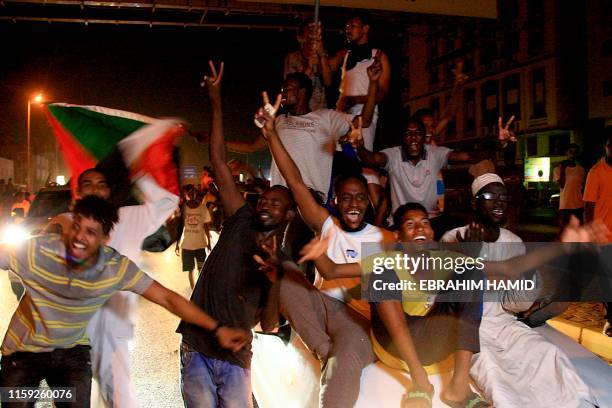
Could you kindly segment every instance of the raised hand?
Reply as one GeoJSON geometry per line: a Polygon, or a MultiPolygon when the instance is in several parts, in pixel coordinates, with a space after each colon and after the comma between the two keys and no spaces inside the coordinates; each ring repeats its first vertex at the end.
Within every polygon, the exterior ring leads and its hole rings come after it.
{"type": "Polygon", "coordinates": [[[561,233],[561,242],[587,243],[591,242],[596,243],[608,243],[611,236],[609,230],[601,220],[596,220],[593,222],[584,226],[580,226],[580,222],[576,217],[572,215],[568,224],[561,233]]]}
{"type": "Polygon", "coordinates": [[[456,238],[458,242],[482,242],[484,239],[484,229],[482,225],[475,222],[471,222],[468,226],[463,236],[461,235],[460,231],[457,231],[456,238]]]}
{"type": "Polygon", "coordinates": [[[280,262],[278,256],[278,249],[276,236],[274,235],[272,238],[272,243],[269,245],[262,243],[259,247],[268,255],[265,261],[260,255],[254,254],[253,258],[258,265],[261,272],[265,273],[269,280],[273,283],[278,280],[280,275],[279,271],[281,267],[280,262]]]}
{"type": "Polygon", "coordinates": [[[220,62],[220,66],[218,72],[213,62],[209,59],[209,66],[211,71],[210,75],[204,75],[202,83],[201,81],[201,86],[206,87],[208,91],[209,97],[214,100],[220,100],[220,94],[221,82],[224,70],[224,62],[220,62]]]}
{"type": "Polygon", "coordinates": [[[510,128],[510,126],[516,117],[513,114],[504,127],[503,121],[501,116],[499,117],[498,122],[499,135],[498,137],[500,142],[504,145],[510,142],[516,142],[517,139],[514,133],[510,128]]]}
{"type": "Polygon", "coordinates": [[[358,118],[358,125],[359,126],[355,127],[352,121],[348,121],[350,128],[349,132],[338,140],[342,144],[350,143],[353,147],[353,148],[357,149],[364,146],[363,134],[362,127],[362,118],[360,115],[358,118]]]}
{"type": "Polygon", "coordinates": [[[239,351],[249,340],[251,336],[251,333],[241,329],[225,326],[220,326],[216,331],[215,335],[220,345],[224,348],[229,349],[235,352],[239,351]]]}
{"type": "Polygon", "coordinates": [[[258,127],[262,128],[262,133],[265,138],[267,138],[269,132],[274,130],[274,122],[276,113],[280,107],[282,96],[281,94],[277,95],[274,105],[271,104],[268,96],[267,92],[263,91],[262,94],[263,101],[263,105],[257,112],[254,119],[255,123],[258,127]]]}
{"type": "Polygon", "coordinates": [[[456,63],[455,68],[451,69],[454,76],[454,79],[455,85],[460,85],[464,83],[469,77],[465,74],[463,72],[463,68],[464,64],[462,59],[456,63]]]}
{"type": "Polygon", "coordinates": [[[378,50],[375,55],[373,63],[367,68],[367,74],[370,82],[376,82],[380,79],[383,70],[381,60],[380,61],[381,56],[381,52],[382,51],[378,50]]]}
{"type": "Polygon", "coordinates": [[[328,237],[323,238],[316,236],[307,244],[303,248],[300,252],[301,257],[298,261],[298,265],[308,261],[317,259],[320,256],[326,253],[331,237],[331,235],[326,236],[328,237]]]}

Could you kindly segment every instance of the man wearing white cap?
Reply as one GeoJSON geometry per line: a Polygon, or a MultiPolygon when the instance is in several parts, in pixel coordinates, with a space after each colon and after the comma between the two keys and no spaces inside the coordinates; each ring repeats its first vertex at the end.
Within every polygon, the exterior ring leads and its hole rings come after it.
{"type": "MultiPolygon", "coordinates": [[[[527,401],[537,407],[578,407],[585,401],[594,401],[590,390],[576,373],[574,367],[564,352],[537,332],[516,319],[514,313],[528,310],[532,303],[517,291],[508,290],[497,293],[498,302],[483,302],[483,315],[480,327],[480,353],[473,355],[470,373],[488,399],[497,407],[515,407],[523,405],[527,401]]],[[[525,254],[525,247],[520,237],[502,227],[506,221],[506,210],[511,199],[502,180],[497,174],[485,173],[475,178],[472,184],[472,193],[474,197],[475,222],[446,232],[442,237],[441,242],[469,241],[483,243],[480,255],[490,261],[502,261],[525,254]]]]}

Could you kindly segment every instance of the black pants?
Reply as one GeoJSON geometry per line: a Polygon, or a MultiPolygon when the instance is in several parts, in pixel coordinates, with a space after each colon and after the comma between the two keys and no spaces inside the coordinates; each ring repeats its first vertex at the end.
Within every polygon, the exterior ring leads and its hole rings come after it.
{"type": "MultiPolygon", "coordinates": [[[[55,407],[81,407],[85,408],[90,406],[91,383],[92,375],[90,351],[90,346],[77,346],[69,349],[59,349],[49,352],[34,353],[28,352],[18,352],[2,357],[0,372],[0,387],[38,387],[41,380],[45,379],[50,388],[61,387],[75,387],[75,402],[56,402],[55,407]]],[[[35,402],[17,402],[13,403],[3,402],[2,407],[34,407],[35,402]]]]}

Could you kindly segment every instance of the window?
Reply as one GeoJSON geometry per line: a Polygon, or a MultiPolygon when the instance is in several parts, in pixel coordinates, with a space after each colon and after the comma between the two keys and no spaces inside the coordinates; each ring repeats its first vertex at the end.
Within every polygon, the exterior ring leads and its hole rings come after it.
{"type": "Polygon", "coordinates": [[[521,116],[520,80],[520,74],[514,74],[506,77],[503,81],[503,95],[504,111],[504,115],[508,117],[514,115],[518,121],[521,116]]]}
{"type": "Polygon", "coordinates": [[[528,157],[535,156],[537,155],[538,151],[537,146],[538,148],[537,137],[538,136],[533,136],[535,137],[531,137],[527,138],[526,145],[527,155],[528,157]]]}
{"type": "Polygon", "coordinates": [[[546,109],[546,98],[545,75],[545,68],[535,69],[532,73],[532,106],[531,119],[541,118],[545,118],[547,116],[546,109]]]}
{"type": "Polygon", "coordinates": [[[483,125],[487,126],[491,126],[496,124],[498,120],[499,114],[498,82],[494,80],[488,81],[483,84],[481,89],[482,99],[482,115],[483,125]]]}
{"type": "Polygon", "coordinates": [[[472,88],[473,89],[466,89],[464,92],[464,132],[467,134],[475,131],[476,127],[476,90],[472,88]]]}
{"type": "Polygon", "coordinates": [[[544,29],[545,19],[545,6],[543,0],[529,0],[527,3],[528,23],[527,21],[528,33],[528,46],[529,54],[533,56],[543,52],[545,43],[545,33],[544,29]]]}

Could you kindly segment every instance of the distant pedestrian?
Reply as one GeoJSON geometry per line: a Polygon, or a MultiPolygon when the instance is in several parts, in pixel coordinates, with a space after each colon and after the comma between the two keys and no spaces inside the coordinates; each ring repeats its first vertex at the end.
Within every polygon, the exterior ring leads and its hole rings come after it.
{"type": "Polygon", "coordinates": [[[185,192],[184,196],[185,202],[182,208],[182,223],[180,224],[178,233],[182,235],[176,245],[175,252],[178,257],[180,248],[183,272],[187,272],[191,289],[193,289],[195,285],[194,269],[200,270],[203,265],[206,258],[206,248],[210,251],[211,247],[210,242],[210,224],[212,221],[210,214],[200,195],[193,185],[190,184],[185,187],[185,192]]]}
{"type": "Polygon", "coordinates": [[[579,220],[583,220],[583,212],[582,189],[585,178],[585,170],[576,160],[579,150],[579,146],[573,143],[568,146],[566,153],[567,157],[553,172],[553,180],[560,186],[559,221],[561,228],[565,227],[569,222],[571,215],[575,215],[579,220]]]}

